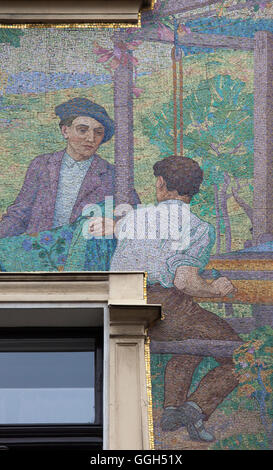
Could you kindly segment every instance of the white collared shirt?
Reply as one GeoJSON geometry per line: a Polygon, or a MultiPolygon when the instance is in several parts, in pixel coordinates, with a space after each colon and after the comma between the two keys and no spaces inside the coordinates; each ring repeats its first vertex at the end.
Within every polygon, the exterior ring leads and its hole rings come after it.
{"type": "Polygon", "coordinates": [[[71,213],[77,198],[80,188],[93,159],[92,155],[88,160],[80,161],[76,161],[66,153],[65,153],[62,161],[59,179],[56,199],[54,216],[52,229],[69,223],[71,213]]]}
{"type": "Polygon", "coordinates": [[[179,200],[172,199],[161,202],[157,205],[141,206],[134,210],[129,211],[125,217],[118,221],[116,227],[118,243],[111,261],[110,271],[147,271],[149,284],[159,283],[165,287],[172,287],[176,271],[179,266],[193,266],[202,270],[208,262],[215,239],[215,231],[212,225],[204,221],[191,212],[189,205],[179,200]]]}

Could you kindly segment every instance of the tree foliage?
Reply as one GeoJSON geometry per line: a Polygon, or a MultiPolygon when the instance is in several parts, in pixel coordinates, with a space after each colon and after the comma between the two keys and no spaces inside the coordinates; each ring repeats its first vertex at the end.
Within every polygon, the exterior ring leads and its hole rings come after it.
{"type": "Polygon", "coordinates": [[[209,80],[200,81],[198,89],[184,99],[184,126],[185,130],[183,141],[185,147],[192,157],[198,157],[214,166],[220,175],[226,171],[233,176],[241,178],[251,178],[253,173],[253,128],[252,124],[253,114],[253,94],[244,92],[245,83],[239,80],[234,80],[228,75],[219,75],[209,80]]]}
{"type": "MultiPolygon", "coordinates": [[[[219,75],[211,79],[200,81],[197,89],[183,99],[183,116],[184,124],[183,143],[187,156],[200,159],[210,173],[213,181],[221,182],[223,172],[227,171],[236,177],[249,178],[253,176],[253,94],[245,92],[245,83],[239,80],[232,80],[229,75],[219,75]]],[[[154,112],[142,118],[143,131],[149,138],[151,143],[158,146],[162,158],[173,153],[173,101],[164,104],[160,112],[154,112]]]]}
{"type": "Polygon", "coordinates": [[[7,43],[14,47],[19,47],[20,45],[20,40],[24,33],[21,29],[17,29],[1,28],[0,31],[0,43],[7,43]]]}
{"type": "MultiPolygon", "coordinates": [[[[226,202],[228,198],[237,196],[237,200],[249,217],[248,205],[239,197],[237,189],[241,187],[237,184],[238,179],[250,179],[253,175],[253,94],[246,91],[246,84],[238,79],[234,80],[228,75],[218,75],[210,79],[200,81],[197,89],[185,96],[183,102],[183,135],[178,137],[183,139],[183,144],[185,155],[198,160],[204,171],[204,181],[201,191],[195,198],[193,203],[199,205],[200,215],[209,215],[217,218],[218,234],[225,232],[227,238],[230,237],[225,247],[230,250],[231,242],[231,232],[226,202]],[[232,189],[232,194],[227,194],[232,178],[237,187],[232,189]],[[219,202],[215,199],[219,197],[219,202]]],[[[143,118],[143,131],[149,138],[151,143],[158,146],[162,158],[173,153],[174,149],[173,134],[173,99],[164,104],[161,111],[151,113],[143,118]]],[[[178,113],[177,123],[180,117],[178,113]]]]}

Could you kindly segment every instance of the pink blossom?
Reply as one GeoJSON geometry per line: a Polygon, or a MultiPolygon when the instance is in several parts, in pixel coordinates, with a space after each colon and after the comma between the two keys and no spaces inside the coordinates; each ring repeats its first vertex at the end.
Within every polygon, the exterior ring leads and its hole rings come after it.
{"type": "Polygon", "coordinates": [[[174,40],[174,32],[169,28],[163,24],[159,24],[157,31],[157,35],[158,39],[173,42],[174,40]]]}
{"type": "Polygon", "coordinates": [[[94,53],[97,55],[108,53],[111,51],[108,49],[103,48],[96,43],[96,47],[94,49],[94,53]]]}
{"type": "MultiPolygon", "coordinates": [[[[133,66],[135,70],[138,64],[138,59],[131,54],[130,52],[137,48],[143,41],[136,41],[136,40],[129,43],[122,41],[117,42],[113,50],[111,50],[100,47],[98,43],[94,42],[94,53],[98,56],[97,61],[99,63],[109,63],[104,67],[110,71],[110,72],[117,69],[120,65],[127,66],[129,61],[133,66]]],[[[137,98],[138,98],[143,91],[143,89],[133,86],[133,92],[137,98]]]]}
{"type": "Polygon", "coordinates": [[[144,90],[145,89],[138,88],[134,86],[133,89],[133,93],[135,94],[136,98],[140,98],[139,97],[144,90]]]}
{"type": "Polygon", "coordinates": [[[113,52],[109,52],[106,54],[102,54],[97,60],[98,63],[102,63],[106,62],[113,57],[113,52]]]}
{"type": "Polygon", "coordinates": [[[136,41],[131,41],[131,42],[127,44],[127,49],[132,50],[134,50],[142,44],[142,41],[138,40],[134,40],[136,41]]]}
{"type": "Polygon", "coordinates": [[[120,60],[116,58],[113,58],[110,63],[110,64],[107,68],[111,70],[112,68],[112,70],[116,70],[119,66],[120,64],[120,60]]]}
{"type": "Polygon", "coordinates": [[[110,67],[115,70],[121,63],[125,67],[128,63],[129,60],[135,68],[137,66],[138,62],[137,58],[133,57],[134,56],[129,53],[141,44],[141,41],[132,41],[132,43],[128,44],[120,40],[116,45],[113,50],[109,50],[101,47],[96,43],[95,44],[94,53],[99,56],[97,60],[98,63],[104,63],[110,61],[111,66],[110,67]]]}

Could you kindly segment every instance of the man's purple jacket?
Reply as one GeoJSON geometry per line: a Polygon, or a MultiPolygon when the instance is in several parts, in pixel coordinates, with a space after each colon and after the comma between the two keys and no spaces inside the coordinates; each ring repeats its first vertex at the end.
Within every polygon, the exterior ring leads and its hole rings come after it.
{"type": "MultiPolygon", "coordinates": [[[[7,213],[3,215],[0,225],[0,238],[14,236],[24,233],[33,233],[47,230],[52,228],[61,164],[65,150],[50,154],[37,156],[29,165],[22,188],[14,203],[7,209],[7,213]]],[[[81,186],[75,203],[71,213],[70,223],[74,222],[81,214],[83,207],[88,204],[102,202],[106,196],[114,196],[115,172],[114,166],[109,163],[97,155],[94,155],[92,162],[86,174],[81,186]]],[[[133,205],[139,203],[140,201],[136,192],[132,189],[132,200],[127,202],[133,205]]]]}

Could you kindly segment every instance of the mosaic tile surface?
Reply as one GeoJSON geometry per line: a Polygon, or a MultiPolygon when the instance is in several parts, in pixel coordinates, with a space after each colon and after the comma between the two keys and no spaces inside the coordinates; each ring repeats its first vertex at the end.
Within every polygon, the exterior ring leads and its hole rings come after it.
{"type": "MultiPolygon", "coordinates": [[[[205,1],[202,8],[185,9],[184,0],[158,1],[153,11],[143,14],[142,29],[0,29],[0,267],[2,271],[63,271],[137,269],[148,271],[148,302],[163,304],[164,319],[150,330],[152,387],[155,449],[272,449],[273,323],[273,2],[242,0],[205,1]],[[156,203],[181,202],[187,206],[191,196],[190,248],[174,248],[156,237],[118,239],[117,235],[135,224],[131,213],[114,212],[114,225],[120,229],[114,238],[109,235],[113,211],[122,204],[130,204],[136,211],[139,203],[149,206],[150,216],[156,203]],[[90,236],[90,218],[108,219],[101,237],[90,236]],[[182,156],[195,161],[203,171],[203,181],[199,189],[198,170],[187,163],[181,168],[182,156]],[[221,277],[228,278],[236,289],[231,292],[221,284],[221,277]],[[163,161],[173,161],[163,171],[161,166],[157,173],[153,165],[163,161]],[[210,282],[219,289],[209,288],[210,282]]],[[[185,236],[183,223],[177,226],[185,236]]]]}

